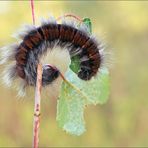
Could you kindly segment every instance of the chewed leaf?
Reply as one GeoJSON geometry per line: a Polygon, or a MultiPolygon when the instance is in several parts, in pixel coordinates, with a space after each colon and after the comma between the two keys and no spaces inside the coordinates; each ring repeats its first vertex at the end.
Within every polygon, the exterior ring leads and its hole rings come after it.
{"type": "Polygon", "coordinates": [[[78,88],[79,88],[84,95],[85,97],[86,95],[87,100],[87,104],[102,104],[106,102],[108,98],[110,85],[109,84],[109,74],[108,69],[104,68],[105,69],[100,69],[100,70],[96,77],[95,77],[88,81],[84,81],[78,78],[76,74],[74,73],[69,69],[66,74],[66,79],[78,88]]]}
{"type": "Polygon", "coordinates": [[[101,69],[98,75],[94,78],[93,78],[89,81],[84,81],[78,78],[76,74],[71,70],[69,69],[66,74],[66,78],[68,82],[63,81],[59,98],[57,108],[57,120],[59,124],[59,126],[69,133],[76,135],[81,135],[85,130],[85,125],[83,113],[85,105],[90,104],[95,104],[99,103],[102,104],[106,102],[108,98],[109,92],[109,73],[107,69],[101,69]]]}
{"type": "Polygon", "coordinates": [[[84,103],[85,101],[82,96],[78,93],[77,92],[75,89],[65,82],[63,82],[61,88],[60,99],[58,100],[57,109],[57,119],[59,126],[65,130],[67,132],[71,134],[79,136],[80,135],[85,131],[85,124],[83,115],[85,103],[84,103]]]}
{"type": "Polygon", "coordinates": [[[88,100],[88,104],[103,104],[107,102],[109,94],[110,83],[109,82],[109,73],[107,69],[101,69],[97,76],[91,80],[86,83],[88,84],[83,83],[82,89],[83,93],[87,96],[88,100]]]}

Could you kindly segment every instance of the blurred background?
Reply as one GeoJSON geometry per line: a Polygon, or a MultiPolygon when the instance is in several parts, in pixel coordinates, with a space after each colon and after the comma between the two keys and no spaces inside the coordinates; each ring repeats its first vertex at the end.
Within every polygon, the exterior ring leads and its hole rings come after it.
{"type": "MultiPolygon", "coordinates": [[[[50,96],[50,94],[43,96],[41,105],[42,111],[40,133],[40,146],[63,147],[79,146],[83,147],[87,146],[91,147],[104,146],[117,147],[122,146],[126,147],[133,146],[148,146],[148,56],[148,2],[144,1],[127,1],[123,2],[113,1],[72,1],[35,1],[35,13],[37,24],[39,24],[39,18],[41,17],[48,18],[48,13],[52,14],[56,17],[63,15],[65,13],[73,13],[81,17],[87,17],[91,18],[93,25],[93,33],[101,37],[107,43],[107,47],[109,51],[113,52],[114,56],[114,64],[110,71],[111,89],[109,100],[105,105],[89,106],[85,111],[85,118],[87,131],[82,136],[78,137],[69,135],[59,128],[56,121],[56,98],[50,96]]],[[[34,100],[33,93],[22,99],[18,99],[16,90],[5,87],[1,84],[0,89],[0,147],[10,147],[32,146],[32,124],[34,100]]],[[[0,1],[0,47],[1,47],[15,41],[11,36],[23,24],[32,24],[31,10],[29,1],[0,1]]]]}

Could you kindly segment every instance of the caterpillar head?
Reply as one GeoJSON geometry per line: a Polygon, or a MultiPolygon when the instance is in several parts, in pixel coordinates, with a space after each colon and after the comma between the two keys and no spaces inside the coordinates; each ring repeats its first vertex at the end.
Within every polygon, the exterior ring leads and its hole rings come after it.
{"type": "Polygon", "coordinates": [[[56,79],[58,78],[59,74],[59,70],[55,67],[52,66],[48,64],[44,65],[43,64],[43,68],[42,81],[42,85],[44,86],[51,83],[52,82],[56,79]]]}

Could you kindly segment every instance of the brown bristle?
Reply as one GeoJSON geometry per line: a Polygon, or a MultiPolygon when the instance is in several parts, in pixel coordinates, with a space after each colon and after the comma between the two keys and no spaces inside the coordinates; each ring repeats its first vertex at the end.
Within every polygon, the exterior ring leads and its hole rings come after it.
{"type": "Polygon", "coordinates": [[[59,35],[59,33],[58,26],[54,24],[49,24],[51,25],[45,25],[41,27],[43,28],[41,28],[45,39],[51,41],[56,40],[54,39],[58,39],[59,35]]]}
{"type": "Polygon", "coordinates": [[[47,27],[48,26],[43,26],[41,29],[43,33],[45,40],[48,40],[50,32],[49,31],[47,27]]]}
{"type": "Polygon", "coordinates": [[[19,65],[17,65],[16,70],[17,68],[17,73],[23,80],[25,77],[25,75],[23,67],[19,65]]]}
{"type": "Polygon", "coordinates": [[[33,44],[37,46],[38,44],[39,43],[43,40],[42,37],[38,31],[36,31],[32,32],[29,36],[29,38],[33,44]]]}
{"type": "Polygon", "coordinates": [[[26,57],[20,55],[16,57],[17,63],[19,63],[21,65],[25,66],[26,64],[26,57]]]}
{"type": "Polygon", "coordinates": [[[55,40],[59,38],[60,32],[58,28],[58,25],[56,23],[54,26],[54,23],[51,27],[52,32],[53,36],[53,40],[55,40]]]}
{"type": "Polygon", "coordinates": [[[17,52],[15,57],[18,64],[19,63],[21,65],[25,65],[27,60],[26,57],[28,51],[24,46],[23,48],[22,43],[18,49],[18,52],[17,52]]]}
{"type": "MultiPolygon", "coordinates": [[[[88,57],[92,60],[95,61],[99,59],[100,58],[100,54],[99,53],[95,53],[93,54],[92,54],[88,57]]],[[[99,61],[98,60],[98,62],[99,62],[99,61]]]]}
{"type": "Polygon", "coordinates": [[[20,44],[18,51],[20,52],[21,51],[27,53],[28,51],[28,49],[26,48],[21,45],[20,44]]]}
{"type": "Polygon", "coordinates": [[[34,46],[30,39],[31,38],[25,38],[23,42],[25,45],[26,46],[31,50],[31,48],[32,50],[34,46]]]}
{"type": "Polygon", "coordinates": [[[88,48],[95,43],[92,41],[94,40],[90,39],[88,40],[87,41],[82,47],[83,49],[87,49],[88,48]]]}
{"type": "Polygon", "coordinates": [[[70,42],[72,41],[76,32],[77,31],[73,28],[69,26],[65,25],[59,25],[61,24],[58,25],[60,32],[60,39],[65,42],[65,41],[70,42]]]}
{"type": "Polygon", "coordinates": [[[80,31],[77,31],[73,39],[73,42],[75,46],[77,46],[82,47],[89,39],[89,37],[85,35],[85,34],[80,31]]]}
{"type": "Polygon", "coordinates": [[[64,25],[59,25],[59,28],[58,26],[60,33],[60,38],[62,42],[66,42],[67,40],[67,29],[68,27],[64,25]]]}

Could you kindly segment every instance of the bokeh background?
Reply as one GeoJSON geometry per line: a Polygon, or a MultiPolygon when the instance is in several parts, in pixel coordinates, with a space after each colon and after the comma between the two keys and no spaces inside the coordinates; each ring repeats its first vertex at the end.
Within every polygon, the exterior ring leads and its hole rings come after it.
{"type": "MultiPolygon", "coordinates": [[[[68,135],[58,127],[56,120],[56,98],[44,95],[42,102],[42,112],[40,134],[40,146],[63,147],[79,146],[86,147],[84,146],[94,147],[111,146],[115,147],[124,146],[148,146],[148,2],[144,1],[90,1],[67,1],[35,1],[35,13],[37,25],[41,16],[47,18],[49,13],[51,13],[57,17],[65,13],[73,13],[81,17],[87,17],[91,18],[93,25],[93,32],[102,37],[107,44],[107,48],[114,54],[114,64],[110,71],[111,89],[109,100],[105,105],[89,106],[85,111],[86,126],[87,130],[83,135],[79,137],[68,135]]],[[[16,98],[17,93],[15,90],[6,88],[2,84],[0,87],[0,147],[26,147],[32,145],[32,124],[34,100],[33,94],[21,99],[16,98]]],[[[15,41],[11,36],[21,25],[27,23],[31,24],[32,22],[30,3],[29,1],[23,1],[0,1],[0,45],[1,47],[15,41]]]]}

